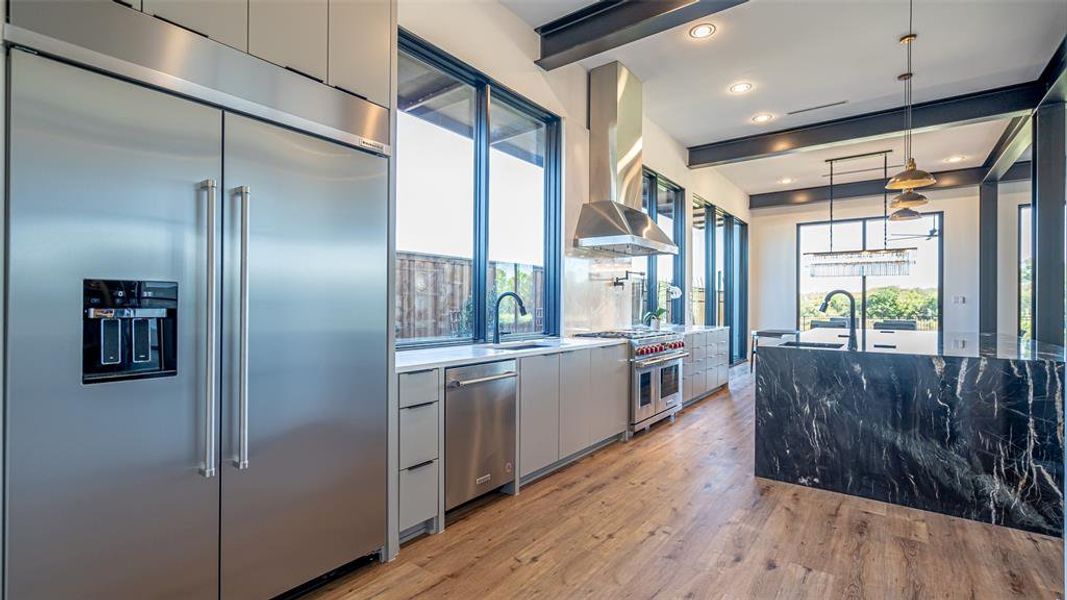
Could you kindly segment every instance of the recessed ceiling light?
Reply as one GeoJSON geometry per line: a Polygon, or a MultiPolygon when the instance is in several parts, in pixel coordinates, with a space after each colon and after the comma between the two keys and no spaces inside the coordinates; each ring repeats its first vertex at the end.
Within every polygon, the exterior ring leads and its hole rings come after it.
{"type": "Polygon", "coordinates": [[[752,83],[742,81],[733,84],[729,86],[729,92],[733,94],[744,94],[750,92],[754,87],[752,83]]]}
{"type": "Polygon", "coordinates": [[[793,178],[789,177],[784,177],[777,181],[781,184],[790,184],[794,182],[795,181],[793,178]]]}
{"type": "Polygon", "coordinates": [[[767,123],[774,119],[774,115],[767,113],[758,113],[751,118],[752,122],[759,124],[767,123]]]}
{"type": "Polygon", "coordinates": [[[958,163],[964,161],[967,157],[963,155],[952,155],[945,159],[944,162],[949,163],[958,163]]]}
{"type": "Polygon", "coordinates": [[[716,30],[715,26],[709,23],[702,23],[692,27],[689,31],[690,38],[699,39],[704,39],[712,36],[716,30]]]}

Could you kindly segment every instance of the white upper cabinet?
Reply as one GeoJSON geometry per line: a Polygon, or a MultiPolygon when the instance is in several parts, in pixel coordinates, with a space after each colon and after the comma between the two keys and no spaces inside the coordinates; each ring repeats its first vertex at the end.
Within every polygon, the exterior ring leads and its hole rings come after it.
{"type": "Polygon", "coordinates": [[[390,106],[392,14],[391,0],[329,0],[329,59],[327,83],[386,107],[390,106]]]}
{"type": "Polygon", "coordinates": [[[327,0],[248,0],[248,51],[255,56],[323,81],[327,78],[328,26],[329,12],[327,0]]]}
{"type": "Polygon", "coordinates": [[[248,50],[248,0],[144,0],[135,4],[143,11],[204,35],[214,40],[244,51],[248,50]]]}

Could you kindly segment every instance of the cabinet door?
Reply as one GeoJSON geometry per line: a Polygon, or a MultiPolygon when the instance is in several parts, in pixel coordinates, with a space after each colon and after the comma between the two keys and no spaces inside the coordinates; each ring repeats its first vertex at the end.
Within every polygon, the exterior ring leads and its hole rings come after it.
{"type": "Polygon", "coordinates": [[[390,80],[391,62],[392,0],[329,0],[328,76],[327,83],[353,93],[385,107],[391,106],[390,80]]]}
{"type": "Polygon", "coordinates": [[[587,416],[590,421],[590,443],[595,443],[625,431],[629,418],[629,386],[630,382],[629,349],[625,344],[591,349],[591,381],[596,385],[591,385],[593,397],[592,409],[587,416]]]}
{"type": "Polygon", "coordinates": [[[567,352],[560,354],[560,419],[559,430],[560,458],[566,457],[587,447],[590,442],[589,411],[591,382],[590,377],[591,356],[590,349],[567,352]]]}
{"type": "Polygon", "coordinates": [[[248,0],[143,0],[143,11],[205,35],[212,39],[244,51],[248,49],[248,0]]]}
{"type": "Polygon", "coordinates": [[[559,354],[525,357],[519,360],[520,378],[520,444],[521,476],[525,476],[559,460],[560,408],[560,373],[559,354]]]}
{"type": "Polygon", "coordinates": [[[292,69],[325,82],[327,72],[328,0],[249,0],[248,41],[249,53],[268,61],[292,69]]]}

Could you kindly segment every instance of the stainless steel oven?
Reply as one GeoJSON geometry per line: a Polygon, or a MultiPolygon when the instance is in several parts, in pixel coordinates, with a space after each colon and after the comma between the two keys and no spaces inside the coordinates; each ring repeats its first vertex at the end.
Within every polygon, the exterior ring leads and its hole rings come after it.
{"type": "Polygon", "coordinates": [[[645,428],[657,421],[671,416],[681,408],[682,396],[683,359],[686,352],[674,352],[669,354],[651,357],[644,359],[636,356],[633,360],[633,378],[631,388],[631,425],[633,430],[645,428]]]}
{"type": "Polygon", "coordinates": [[[682,408],[683,359],[689,354],[685,351],[684,339],[680,333],[668,330],[635,329],[619,331],[597,332],[579,335],[590,337],[609,338],[622,338],[630,340],[632,373],[630,423],[628,434],[643,429],[662,419],[671,418],[682,408]]]}

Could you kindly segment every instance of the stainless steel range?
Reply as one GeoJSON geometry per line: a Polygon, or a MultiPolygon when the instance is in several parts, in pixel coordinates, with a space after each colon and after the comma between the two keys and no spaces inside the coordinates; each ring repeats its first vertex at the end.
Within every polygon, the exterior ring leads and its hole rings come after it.
{"type": "Polygon", "coordinates": [[[645,329],[634,329],[577,334],[582,337],[613,338],[629,339],[631,354],[630,360],[632,372],[629,435],[666,418],[673,418],[682,407],[682,395],[683,359],[688,355],[682,334],[674,332],[645,329]]]}

